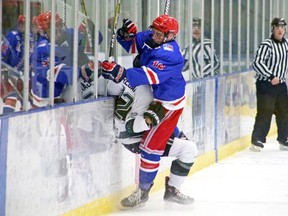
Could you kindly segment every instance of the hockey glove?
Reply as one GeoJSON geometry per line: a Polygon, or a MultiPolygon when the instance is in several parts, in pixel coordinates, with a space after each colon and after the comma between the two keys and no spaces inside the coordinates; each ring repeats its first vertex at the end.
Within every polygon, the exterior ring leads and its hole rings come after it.
{"type": "Polygon", "coordinates": [[[165,110],[161,103],[153,101],[153,102],[150,103],[148,110],[145,111],[143,115],[145,119],[147,124],[153,127],[160,123],[160,121],[164,118],[165,114],[165,110]]]}
{"type": "Polygon", "coordinates": [[[123,23],[122,28],[120,28],[117,32],[117,33],[122,39],[127,41],[133,39],[135,36],[137,32],[137,27],[134,22],[133,22],[129,19],[123,19],[123,23]]]}
{"type": "Polygon", "coordinates": [[[126,69],[123,67],[114,62],[111,62],[111,63],[106,60],[104,61],[103,61],[101,65],[102,67],[102,76],[106,79],[112,80],[117,83],[121,82],[125,77],[126,75],[126,69]]]}
{"type": "MultiPolygon", "coordinates": [[[[82,77],[85,81],[90,82],[92,81],[94,73],[94,63],[93,61],[89,61],[88,63],[81,66],[80,71],[80,77],[82,77]]],[[[100,77],[102,73],[101,67],[101,63],[102,62],[98,61],[98,78],[100,77]]]]}

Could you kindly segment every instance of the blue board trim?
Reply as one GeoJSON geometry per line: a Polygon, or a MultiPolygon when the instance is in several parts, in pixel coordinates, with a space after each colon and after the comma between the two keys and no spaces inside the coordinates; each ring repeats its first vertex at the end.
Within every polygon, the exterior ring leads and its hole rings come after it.
{"type": "Polygon", "coordinates": [[[0,120],[0,166],[0,216],[5,216],[6,206],[6,184],[7,166],[7,153],[8,133],[8,127],[9,119],[7,118],[3,118],[1,119],[0,120]]]}

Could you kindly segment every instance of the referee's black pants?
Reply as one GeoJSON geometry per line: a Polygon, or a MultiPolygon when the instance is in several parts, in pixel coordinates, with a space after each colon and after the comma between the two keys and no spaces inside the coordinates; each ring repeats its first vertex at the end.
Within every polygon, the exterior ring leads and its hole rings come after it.
{"type": "Polygon", "coordinates": [[[278,142],[284,143],[288,137],[288,99],[287,88],[286,83],[281,83],[277,85],[272,85],[271,82],[265,81],[256,81],[257,111],[254,127],[252,134],[252,143],[256,141],[260,141],[264,143],[266,142],[266,137],[270,129],[272,115],[275,114],[276,118],[276,122],[278,135],[277,138],[278,142]]]}

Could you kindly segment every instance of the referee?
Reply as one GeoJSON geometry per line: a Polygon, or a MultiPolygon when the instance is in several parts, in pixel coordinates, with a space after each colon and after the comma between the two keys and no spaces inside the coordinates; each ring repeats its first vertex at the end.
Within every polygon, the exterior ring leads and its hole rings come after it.
{"type": "MultiPolygon", "coordinates": [[[[205,38],[203,40],[203,49],[202,51],[201,44],[201,36],[202,32],[201,25],[201,18],[195,17],[193,20],[192,37],[193,35],[192,46],[192,73],[191,75],[192,79],[200,79],[211,76],[219,74],[220,62],[216,54],[216,52],[212,47],[212,43],[211,39],[205,38]],[[213,66],[212,63],[212,59],[213,61],[213,66]]],[[[184,66],[183,71],[185,71],[189,69],[189,55],[190,45],[187,45],[182,52],[185,61],[184,62],[184,66]]]]}
{"type": "Polygon", "coordinates": [[[271,37],[265,40],[258,46],[252,66],[256,73],[256,84],[257,112],[254,127],[252,134],[252,144],[250,148],[251,151],[260,151],[266,141],[266,137],[269,131],[271,122],[272,115],[275,114],[276,118],[276,123],[278,130],[277,140],[280,145],[280,150],[288,151],[288,102],[287,87],[285,82],[285,78],[288,67],[288,42],[284,37],[286,30],[286,21],[282,18],[273,18],[271,25],[272,29],[271,30],[272,34],[271,37]]]}

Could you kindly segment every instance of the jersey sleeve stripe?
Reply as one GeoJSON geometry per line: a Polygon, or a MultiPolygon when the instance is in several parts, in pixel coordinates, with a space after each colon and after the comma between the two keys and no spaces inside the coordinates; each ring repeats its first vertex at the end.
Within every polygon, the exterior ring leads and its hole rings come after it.
{"type": "Polygon", "coordinates": [[[149,84],[158,84],[159,82],[158,76],[157,75],[154,71],[147,67],[143,66],[143,70],[144,70],[149,81],[149,84]]]}

